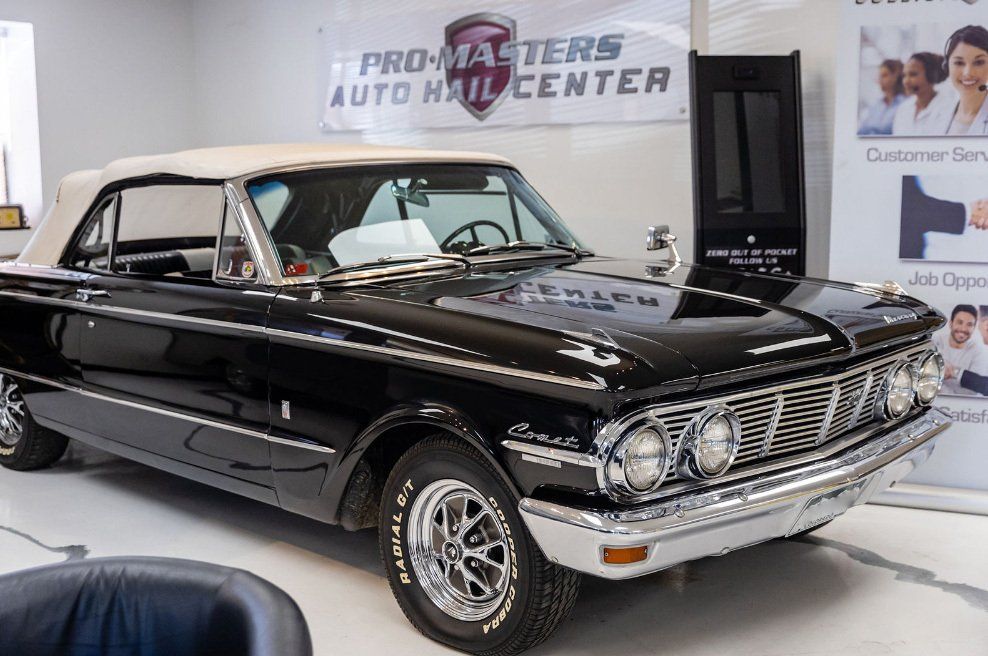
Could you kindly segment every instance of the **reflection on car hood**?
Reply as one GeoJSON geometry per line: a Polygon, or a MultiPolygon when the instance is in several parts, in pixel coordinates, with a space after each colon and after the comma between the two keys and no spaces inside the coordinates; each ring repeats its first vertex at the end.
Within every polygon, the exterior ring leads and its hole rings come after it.
{"type": "Polygon", "coordinates": [[[827,358],[845,357],[864,349],[921,335],[939,326],[943,319],[934,309],[912,298],[884,296],[849,285],[809,279],[751,274],[684,265],[671,272],[642,261],[595,258],[562,266],[527,266],[511,272],[477,272],[464,277],[414,285],[415,290],[428,295],[428,302],[447,309],[567,332],[605,346],[615,346],[648,362],[658,372],[668,361],[670,348],[691,363],[701,380],[710,384],[827,358]]]}

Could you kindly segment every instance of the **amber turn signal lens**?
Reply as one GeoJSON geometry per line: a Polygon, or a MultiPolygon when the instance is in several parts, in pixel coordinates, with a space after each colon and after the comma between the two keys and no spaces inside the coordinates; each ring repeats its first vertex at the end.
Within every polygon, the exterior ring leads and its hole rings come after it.
{"type": "Polygon", "coordinates": [[[607,564],[629,564],[645,560],[647,557],[647,545],[625,548],[605,547],[603,550],[603,562],[607,564]]]}

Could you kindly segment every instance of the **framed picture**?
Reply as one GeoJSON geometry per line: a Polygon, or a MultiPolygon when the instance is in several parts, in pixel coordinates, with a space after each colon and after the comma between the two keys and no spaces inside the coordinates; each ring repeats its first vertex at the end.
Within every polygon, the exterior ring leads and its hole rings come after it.
{"type": "Polygon", "coordinates": [[[17,229],[25,228],[25,219],[22,206],[18,205],[0,205],[0,230],[17,229]]]}

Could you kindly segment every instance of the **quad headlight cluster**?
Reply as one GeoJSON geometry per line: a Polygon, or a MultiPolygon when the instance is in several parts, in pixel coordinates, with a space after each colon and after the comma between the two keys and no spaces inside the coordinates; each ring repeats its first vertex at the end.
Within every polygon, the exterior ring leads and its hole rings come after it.
{"type": "MultiPolygon", "coordinates": [[[[674,451],[669,433],[660,420],[650,417],[626,427],[607,457],[605,474],[609,487],[622,496],[633,497],[647,494],[657,489],[672,469],[683,478],[698,480],[717,478],[729,470],[738,453],[742,430],[738,416],[726,406],[712,405],[699,412],[685,428],[674,451]]],[[[876,419],[882,420],[903,418],[913,407],[931,405],[943,384],[945,368],[942,356],[935,350],[929,350],[914,364],[905,360],[896,363],[881,382],[875,409],[876,419]]]]}
{"type": "Polygon", "coordinates": [[[737,454],[741,436],[741,424],[737,416],[725,407],[711,406],[699,413],[684,431],[677,454],[673,453],[670,437],[665,427],[656,419],[629,429],[616,445],[609,458],[606,472],[609,483],[620,493],[626,495],[646,494],[658,488],[668,474],[675,458],[675,470],[682,476],[695,479],[713,478],[727,471],[737,454]]]}
{"type": "Polygon", "coordinates": [[[876,416],[880,419],[897,419],[903,417],[915,406],[927,406],[931,404],[939,392],[944,379],[945,369],[943,358],[937,351],[932,350],[925,353],[917,365],[904,361],[897,363],[890,371],[883,382],[880,394],[881,403],[876,405],[876,416]]]}

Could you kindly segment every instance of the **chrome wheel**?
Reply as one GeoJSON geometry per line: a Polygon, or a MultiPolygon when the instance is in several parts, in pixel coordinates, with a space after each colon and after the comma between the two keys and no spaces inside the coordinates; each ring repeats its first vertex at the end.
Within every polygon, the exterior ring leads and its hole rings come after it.
{"type": "Polygon", "coordinates": [[[452,479],[443,479],[430,484],[419,494],[409,512],[409,546],[412,565],[426,594],[435,605],[453,618],[464,621],[480,621],[495,611],[506,595],[509,569],[509,550],[503,525],[491,505],[477,490],[463,482],[452,479]]]}
{"type": "Polygon", "coordinates": [[[0,443],[9,446],[15,446],[23,436],[23,422],[25,417],[24,408],[24,402],[16,382],[8,375],[0,374],[0,443]]]}

